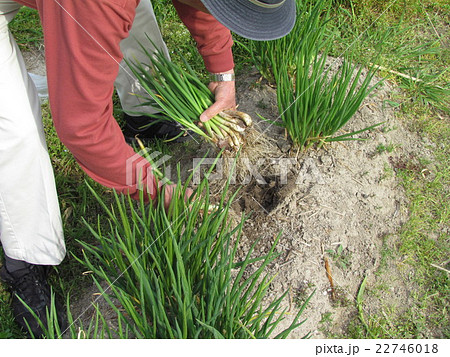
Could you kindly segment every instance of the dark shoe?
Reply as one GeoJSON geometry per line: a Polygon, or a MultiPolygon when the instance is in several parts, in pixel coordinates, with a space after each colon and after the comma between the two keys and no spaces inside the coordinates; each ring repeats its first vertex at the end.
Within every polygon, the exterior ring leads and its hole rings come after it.
{"type": "Polygon", "coordinates": [[[124,114],[125,125],[123,129],[123,134],[126,141],[130,144],[137,144],[136,136],[145,144],[154,139],[164,139],[168,140],[176,138],[173,142],[183,142],[189,140],[190,136],[187,133],[177,122],[164,119],[155,119],[145,116],[134,117],[127,114],[124,114]]]}
{"type": "MultiPolygon", "coordinates": [[[[32,337],[41,338],[44,333],[38,322],[28,309],[19,299],[29,306],[47,329],[47,309],[50,314],[51,300],[51,291],[47,281],[49,267],[41,265],[36,265],[30,264],[27,268],[21,269],[12,273],[8,272],[6,268],[2,267],[0,271],[0,278],[11,287],[12,299],[12,307],[16,322],[26,331],[31,331],[32,337]]],[[[55,300],[55,307],[60,330],[63,332],[67,327],[67,322],[62,305],[55,300]]]]}

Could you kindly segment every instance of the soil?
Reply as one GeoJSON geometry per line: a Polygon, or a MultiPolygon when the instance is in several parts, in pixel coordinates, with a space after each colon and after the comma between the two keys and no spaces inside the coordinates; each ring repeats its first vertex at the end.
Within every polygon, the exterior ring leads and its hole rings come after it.
{"type": "MultiPolygon", "coordinates": [[[[246,251],[255,240],[260,238],[259,248],[261,254],[267,251],[281,230],[282,234],[277,249],[282,255],[279,263],[270,268],[276,276],[270,288],[273,298],[286,290],[290,291],[285,307],[294,314],[299,304],[315,291],[302,317],[306,322],[291,334],[291,338],[299,338],[311,332],[311,338],[324,338],[330,335],[344,335],[348,320],[354,316],[356,296],[363,279],[367,275],[369,288],[381,283],[375,273],[380,267],[383,242],[387,244],[395,244],[399,230],[408,217],[408,202],[395,174],[395,163],[405,159],[424,158],[432,159],[432,152],[425,148],[428,142],[406,128],[396,117],[394,112],[386,103],[392,93],[392,89],[388,83],[384,83],[363,104],[352,120],[342,129],[346,132],[355,131],[382,122],[382,126],[358,136],[368,140],[333,143],[321,148],[299,153],[293,148],[284,154],[285,142],[273,157],[295,157],[285,185],[280,183],[280,175],[268,176],[268,185],[254,184],[244,186],[240,200],[233,207],[238,211],[253,212],[244,229],[245,237],[241,250],[246,251]],[[325,260],[329,262],[335,292],[331,287],[325,267],[325,260]],[[391,152],[379,150],[382,146],[396,148],[391,152]],[[323,323],[328,315],[334,320],[332,324],[323,323]]],[[[275,92],[267,83],[255,87],[255,77],[250,76],[242,81],[238,90],[240,109],[253,115],[259,113],[268,118],[277,119],[275,92]]],[[[388,291],[380,292],[377,299],[366,297],[365,302],[374,311],[389,306],[407,310],[411,286],[402,285],[399,278],[402,273],[394,266],[382,277],[392,279],[386,282],[389,287],[388,291]]],[[[283,138],[283,133],[273,131],[271,126],[268,131],[283,138]]],[[[290,323],[287,317],[283,327],[290,323]]]]}
{"type": "MultiPolygon", "coordinates": [[[[419,163],[419,158],[433,163],[432,144],[427,139],[410,130],[396,117],[395,111],[387,104],[394,91],[390,83],[384,82],[365,101],[353,118],[343,127],[343,132],[356,131],[380,123],[384,123],[373,130],[362,133],[356,136],[367,140],[333,143],[303,151],[291,146],[282,128],[260,119],[279,120],[275,90],[255,73],[247,73],[237,77],[239,109],[251,115],[258,131],[269,145],[259,157],[260,150],[244,150],[239,160],[246,158],[255,165],[253,176],[242,164],[236,176],[236,186],[240,191],[232,207],[237,220],[244,211],[249,217],[245,224],[238,254],[243,257],[257,239],[255,255],[262,255],[268,252],[277,236],[282,232],[277,247],[280,257],[269,273],[275,277],[270,287],[269,301],[289,290],[284,306],[289,313],[279,330],[288,326],[300,305],[314,292],[301,320],[306,319],[305,323],[291,333],[290,338],[299,338],[308,334],[313,338],[324,338],[332,336],[345,336],[349,322],[356,314],[356,297],[363,279],[367,277],[366,293],[364,297],[365,314],[382,314],[394,307],[399,315],[412,305],[411,294],[415,287],[402,278],[410,273],[400,262],[383,260],[382,250],[391,250],[398,242],[398,233],[408,218],[408,201],[396,175],[397,170],[410,161],[424,175],[431,175],[433,168],[419,163]],[[332,289],[325,267],[327,259],[334,287],[332,289]],[[283,172],[280,160],[284,160],[288,169],[283,172]],[[258,155],[251,158],[245,154],[258,155]]],[[[224,182],[218,179],[210,184],[220,196],[224,182]]],[[[198,145],[194,151],[198,158],[205,151],[198,145]]],[[[249,145],[261,144],[256,140],[249,145]]]]}
{"type": "Polygon", "coordinates": [[[45,60],[44,45],[42,44],[35,47],[33,46],[28,47],[26,51],[22,51],[22,53],[28,72],[38,75],[45,76],[46,74],[45,60]]]}
{"type": "MultiPolygon", "coordinates": [[[[300,338],[310,333],[312,338],[324,338],[345,333],[348,322],[356,313],[355,300],[362,281],[367,276],[367,289],[375,289],[383,283],[388,287],[364,296],[368,314],[394,306],[399,313],[409,307],[413,286],[405,284],[401,276],[408,273],[406,268],[400,268],[401,261],[383,267],[384,275],[375,274],[382,266],[382,247],[393,247],[397,241],[397,233],[408,218],[408,201],[396,175],[396,170],[406,161],[424,158],[433,163],[431,143],[416,133],[409,131],[405,124],[398,120],[394,111],[387,103],[394,90],[386,81],[367,98],[352,120],[342,130],[346,132],[357,130],[382,122],[381,126],[358,135],[368,140],[328,144],[318,149],[312,148],[304,152],[291,147],[282,128],[260,119],[258,114],[270,120],[278,120],[275,90],[267,83],[261,81],[257,73],[248,73],[237,76],[239,109],[253,116],[256,128],[271,145],[261,156],[247,158],[257,166],[259,175],[248,176],[240,172],[236,180],[236,189],[245,183],[232,207],[236,218],[244,212],[250,215],[245,224],[239,252],[244,255],[258,238],[255,254],[263,254],[268,251],[279,233],[281,237],[277,246],[280,257],[269,270],[275,277],[270,287],[269,299],[276,297],[286,291],[290,291],[283,305],[290,312],[280,328],[287,327],[299,306],[311,293],[315,292],[302,316],[307,321],[291,333],[291,338],[300,338]],[[287,171],[281,172],[280,159],[290,159],[287,171]],[[334,287],[334,292],[325,268],[325,259],[329,264],[334,287]],[[330,317],[334,323],[324,322],[330,317]]],[[[83,311],[88,305],[95,288],[81,302],[74,302],[74,311],[83,311]]],[[[192,156],[200,157],[208,148],[193,143],[192,156]]],[[[182,170],[185,174],[193,166],[188,153],[184,155],[181,163],[188,162],[182,170]]],[[[425,175],[431,175],[432,168],[417,164],[417,169],[425,175]]],[[[219,180],[213,186],[219,192],[224,182],[219,180]]],[[[190,152],[183,147],[182,152],[190,152]]]]}

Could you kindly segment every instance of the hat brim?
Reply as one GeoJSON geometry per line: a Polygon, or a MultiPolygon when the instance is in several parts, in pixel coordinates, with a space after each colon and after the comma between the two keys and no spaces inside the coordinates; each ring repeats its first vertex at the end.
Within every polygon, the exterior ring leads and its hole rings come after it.
{"type": "Polygon", "coordinates": [[[296,2],[289,0],[277,8],[271,9],[262,8],[248,1],[245,3],[241,0],[201,0],[210,13],[221,23],[235,33],[243,37],[254,40],[272,40],[283,37],[291,31],[295,23],[296,17],[296,2]]]}

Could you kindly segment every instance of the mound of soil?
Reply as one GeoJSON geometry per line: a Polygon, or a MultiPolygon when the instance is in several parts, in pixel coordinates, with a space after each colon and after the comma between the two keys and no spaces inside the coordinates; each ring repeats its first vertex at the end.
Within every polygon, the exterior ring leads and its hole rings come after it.
{"type": "MultiPolygon", "coordinates": [[[[313,338],[325,338],[322,322],[325,316],[332,316],[334,323],[326,329],[333,334],[344,332],[347,321],[355,312],[355,299],[362,280],[368,276],[368,287],[376,280],[374,273],[380,266],[382,246],[392,246],[397,239],[396,234],[408,217],[408,203],[395,173],[405,162],[419,158],[432,158],[432,152],[425,147],[430,143],[415,133],[409,131],[396,117],[394,112],[386,102],[392,93],[392,89],[386,81],[367,98],[357,113],[342,130],[346,132],[355,131],[382,122],[381,126],[357,136],[368,140],[328,144],[322,148],[299,152],[292,148],[286,150],[284,131],[261,120],[257,124],[263,132],[277,139],[279,150],[261,163],[262,177],[265,182],[254,180],[242,188],[240,195],[233,207],[237,214],[244,212],[251,214],[245,225],[241,251],[243,255],[258,238],[257,250],[262,254],[268,251],[276,236],[281,232],[281,237],[277,248],[281,255],[278,263],[270,269],[275,277],[270,289],[273,298],[288,290],[289,298],[285,306],[293,315],[299,305],[314,291],[316,291],[302,317],[308,320],[291,334],[291,338],[299,338],[311,332],[313,338]],[[290,158],[289,172],[281,172],[279,158],[290,158]],[[334,287],[332,290],[325,266],[326,259],[330,268],[334,287]]],[[[259,84],[257,75],[248,75],[240,79],[238,90],[240,109],[257,119],[257,113],[272,120],[277,118],[275,90],[266,84],[259,84]]],[[[383,306],[394,306],[400,310],[408,308],[409,292],[413,287],[402,284],[398,278],[402,272],[392,265],[384,276],[390,288],[380,294],[378,299],[367,297],[373,312],[383,306]]],[[[431,171],[417,163],[416,169],[426,174],[431,171]]],[[[283,326],[289,323],[288,317],[283,326]]]]}

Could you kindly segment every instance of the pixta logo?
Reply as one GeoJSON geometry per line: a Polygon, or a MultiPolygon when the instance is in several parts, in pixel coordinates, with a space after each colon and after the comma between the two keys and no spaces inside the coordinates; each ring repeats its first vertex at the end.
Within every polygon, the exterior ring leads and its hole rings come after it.
{"type": "Polygon", "coordinates": [[[193,171],[193,184],[199,184],[201,180],[201,176],[202,172],[201,167],[210,167],[215,165],[214,171],[209,174],[204,174],[210,182],[226,179],[230,180],[230,184],[237,184],[244,185],[248,184],[254,179],[258,184],[263,185],[268,184],[262,173],[264,169],[272,165],[277,167],[279,178],[279,183],[285,186],[288,182],[288,177],[295,178],[295,183],[299,185],[310,184],[325,184],[325,181],[316,163],[312,158],[308,158],[302,162],[298,162],[296,158],[261,158],[252,163],[250,159],[246,158],[242,158],[241,162],[243,170],[245,174],[238,183],[236,176],[236,170],[231,169],[229,172],[225,172],[224,167],[233,168],[234,164],[234,159],[200,158],[194,158],[192,167],[193,171]],[[293,168],[298,168],[296,176],[289,176],[293,168]]]}
{"type": "MultiPolygon", "coordinates": [[[[238,181],[236,171],[234,168],[235,162],[234,158],[202,158],[192,158],[193,184],[200,184],[202,176],[207,178],[210,183],[227,179],[232,184],[246,185],[250,183],[254,180],[261,185],[269,184],[263,174],[264,170],[271,165],[275,167],[279,177],[279,184],[284,185],[288,184],[288,180],[294,180],[297,185],[314,184],[325,184],[325,181],[314,159],[308,158],[300,162],[294,158],[260,158],[253,162],[248,158],[241,158],[240,163],[240,178],[238,181]]],[[[168,163],[172,156],[157,151],[149,152],[149,149],[145,148],[137,153],[127,160],[126,179],[127,186],[136,186],[137,189],[141,190],[145,187],[152,190],[154,177],[157,176],[160,184],[165,184],[171,182],[171,165],[168,163]]]]}
{"type": "Polygon", "coordinates": [[[171,169],[170,165],[164,165],[173,157],[158,151],[149,152],[147,148],[145,148],[135,154],[126,161],[126,186],[135,186],[139,190],[146,188],[150,194],[153,194],[154,184],[154,176],[158,176],[159,182],[162,185],[170,182],[171,174],[171,169]],[[155,175],[155,171],[158,171],[158,175],[155,175]]]}

